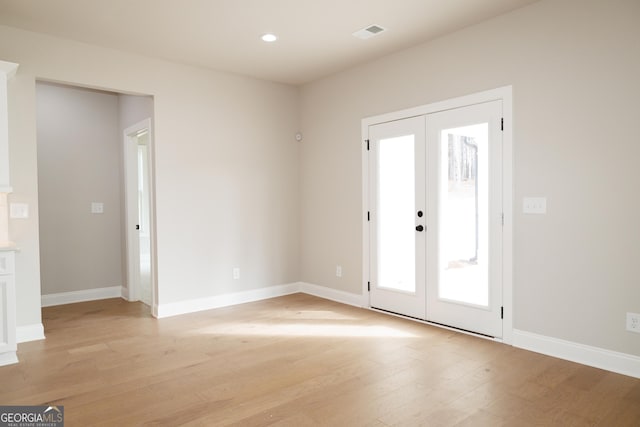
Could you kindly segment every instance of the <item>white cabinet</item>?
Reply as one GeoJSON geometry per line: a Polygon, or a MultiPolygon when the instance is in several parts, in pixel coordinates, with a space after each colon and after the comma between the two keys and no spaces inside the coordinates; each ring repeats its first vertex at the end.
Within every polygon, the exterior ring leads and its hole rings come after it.
{"type": "Polygon", "coordinates": [[[14,269],[15,261],[15,254],[13,250],[0,250],[0,366],[19,362],[16,353],[17,349],[16,336],[16,320],[15,281],[14,269]]]}

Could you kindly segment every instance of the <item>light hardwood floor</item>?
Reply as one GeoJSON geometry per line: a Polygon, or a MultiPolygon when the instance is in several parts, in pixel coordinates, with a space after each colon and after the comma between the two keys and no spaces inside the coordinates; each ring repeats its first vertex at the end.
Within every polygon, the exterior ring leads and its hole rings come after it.
{"type": "Polygon", "coordinates": [[[67,426],[191,425],[288,426],[322,425],[333,426],[494,426],[559,425],[640,426],[640,380],[560,360],[489,341],[302,294],[159,320],[151,318],[145,305],[116,299],[45,308],[43,318],[47,340],[19,345],[20,364],[0,368],[0,405],[64,404],[67,426]]]}

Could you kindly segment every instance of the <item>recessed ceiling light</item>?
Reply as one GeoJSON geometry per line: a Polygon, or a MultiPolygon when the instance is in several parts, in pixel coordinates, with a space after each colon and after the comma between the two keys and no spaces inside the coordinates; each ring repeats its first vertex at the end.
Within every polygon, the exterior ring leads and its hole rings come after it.
{"type": "Polygon", "coordinates": [[[274,42],[277,40],[277,36],[273,34],[269,33],[267,33],[263,35],[262,34],[261,39],[265,42],[269,42],[267,43],[274,42]]]}

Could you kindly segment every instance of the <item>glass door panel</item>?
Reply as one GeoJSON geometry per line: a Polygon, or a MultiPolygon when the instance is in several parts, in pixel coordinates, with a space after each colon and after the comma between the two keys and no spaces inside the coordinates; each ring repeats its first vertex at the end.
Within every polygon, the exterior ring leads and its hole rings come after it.
{"type": "Polygon", "coordinates": [[[440,165],[441,176],[440,205],[441,220],[439,224],[440,247],[439,260],[439,298],[487,307],[489,302],[488,251],[488,129],[488,122],[464,127],[445,129],[440,132],[439,149],[441,154],[440,165]]]}
{"type": "Polygon", "coordinates": [[[377,149],[378,163],[378,201],[377,220],[378,242],[378,287],[415,293],[415,265],[416,261],[414,220],[415,202],[415,135],[405,135],[400,137],[384,138],[379,140],[377,149]]]}

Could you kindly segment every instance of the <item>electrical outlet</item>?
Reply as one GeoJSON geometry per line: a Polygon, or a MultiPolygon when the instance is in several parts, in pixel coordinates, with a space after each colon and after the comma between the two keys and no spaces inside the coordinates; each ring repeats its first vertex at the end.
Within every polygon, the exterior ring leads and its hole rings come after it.
{"type": "Polygon", "coordinates": [[[234,281],[235,280],[238,280],[240,277],[240,268],[236,267],[234,267],[232,272],[234,281]]]}
{"type": "Polygon", "coordinates": [[[546,214],[546,201],[547,201],[545,197],[524,197],[523,200],[523,213],[528,214],[546,214]]]}
{"type": "Polygon", "coordinates": [[[336,267],[336,277],[342,277],[342,266],[338,265],[336,267]]]}
{"type": "Polygon", "coordinates": [[[640,333],[640,314],[636,313],[627,313],[627,317],[626,328],[629,331],[633,332],[640,333]]]}
{"type": "Polygon", "coordinates": [[[104,203],[100,202],[92,202],[91,205],[91,213],[94,214],[103,214],[104,212],[104,203]]]}

